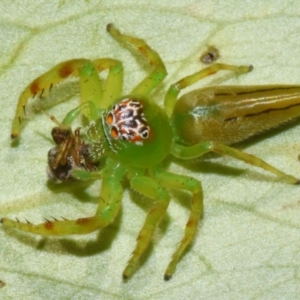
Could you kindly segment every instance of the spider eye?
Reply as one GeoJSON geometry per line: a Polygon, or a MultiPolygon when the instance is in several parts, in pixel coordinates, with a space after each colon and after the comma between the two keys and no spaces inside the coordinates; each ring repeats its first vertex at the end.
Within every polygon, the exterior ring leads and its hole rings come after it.
{"type": "Polygon", "coordinates": [[[107,115],[106,120],[107,124],[112,125],[114,122],[114,116],[112,112],[111,112],[107,115]]]}
{"type": "Polygon", "coordinates": [[[143,139],[147,139],[149,136],[149,131],[148,127],[144,126],[146,127],[142,127],[139,131],[139,132],[143,139]]]}
{"type": "Polygon", "coordinates": [[[119,137],[119,133],[117,128],[114,126],[112,126],[110,131],[111,135],[114,139],[117,139],[119,137]]]}

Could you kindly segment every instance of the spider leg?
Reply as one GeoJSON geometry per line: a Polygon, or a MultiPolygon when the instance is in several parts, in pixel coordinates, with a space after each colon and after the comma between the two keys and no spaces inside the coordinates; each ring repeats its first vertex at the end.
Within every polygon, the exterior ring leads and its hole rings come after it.
{"type": "Polygon", "coordinates": [[[164,277],[165,280],[169,280],[174,272],[179,261],[185,250],[191,243],[197,231],[198,223],[203,213],[203,194],[202,190],[201,183],[195,179],[187,176],[179,175],[167,172],[158,172],[155,177],[161,185],[167,188],[186,190],[192,194],[191,209],[190,215],[187,224],[186,224],[184,236],[177,249],[173,255],[172,259],[167,268],[164,277]]]}
{"type": "Polygon", "coordinates": [[[107,24],[107,30],[115,40],[119,42],[128,43],[132,45],[145,57],[146,57],[150,65],[154,67],[154,70],[131,91],[129,94],[146,96],[151,93],[151,91],[159,85],[167,75],[167,71],[164,64],[159,55],[156,51],[155,51],[142,39],[123,34],[112,24],[107,24]]]}
{"type": "Polygon", "coordinates": [[[92,79],[82,87],[82,102],[91,101],[98,106],[99,102],[101,105],[102,93],[108,99],[112,93],[120,93],[122,85],[123,71],[122,63],[117,60],[107,58],[99,59],[92,62],[86,59],[76,59],[70,60],[60,63],[31,82],[20,95],[11,129],[11,138],[16,138],[20,135],[22,121],[26,113],[26,106],[30,98],[34,97],[36,95],[41,95],[44,90],[51,89],[54,84],[58,84],[66,78],[79,76],[80,72],[82,77],[81,84],[82,84],[83,80],[91,76],[92,79]],[[95,87],[99,82],[99,75],[96,76],[96,70],[100,72],[109,68],[108,81],[104,86],[104,88],[107,86],[111,87],[112,83],[119,82],[116,89],[116,92],[108,91],[102,92],[100,83],[99,87],[95,87]],[[94,89],[90,90],[86,87],[91,87],[94,89]],[[91,98],[92,92],[94,93],[92,99],[91,98]]]}
{"type": "Polygon", "coordinates": [[[123,279],[128,279],[134,272],[137,266],[139,260],[142,255],[145,251],[149,244],[155,228],[157,224],[162,217],[165,213],[167,209],[170,199],[169,194],[153,179],[148,177],[142,176],[135,176],[130,181],[130,185],[133,189],[142,194],[146,196],[155,200],[155,204],[154,205],[149,212],[142,228],[137,239],[137,243],[135,248],[130,259],[127,264],[126,268],[123,272],[123,279]]]}
{"type": "Polygon", "coordinates": [[[214,74],[222,70],[228,70],[236,72],[238,74],[242,74],[250,72],[254,68],[251,66],[237,66],[217,63],[191,75],[187,76],[175,83],[170,86],[166,94],[164,102],[165,109],[168,115],[171,116],[179,93],[183,89],[191,85],[204,78],[214,74]]]}
{"type": "Polygon", "coordinates": [[[72,172],[72,176],[73,178],[81,181],[85,181],[101,179],[103,176],[103,172],[102,170],[96,171],[90,171],[79,169],[74,169],[72,172]]]}
{"type": "MultiPolygon", "coordinates": [[[[80,83],[81,103],[92,102],[98,108],[102,109],[106,108],[113,103],[116,99],[120,97],[122,91],[123,79],[123,66],[120,61],[106,58],[108,59],[98,59],[93,61],[89,61],[79,70],[80,83]],[[98,73],[100,71],[104,70],[109,68],[109,73],[102,87],[98,73]]],[[[94,120],[100,117],[98,114],[91,116],[90,109],[84,109],[83,114],[90,120],[94,120]]]]}
{"type": "Polygon", "coordinates": [[[108,69],[110,69],[102,89],[102,99],[98,99],[96,103],[98,108],[106,108],[110,105],[117,99],[121,96],[123,84],[123,65],[120,61],[112,59],[97,59],[92,61],[93,65],[95,65],[97,71],[108,69]]]}
{"type": "Polygon", "coordinates": [[[100,200],[95,215],[91,217],[86,217],[73,220],[53,220],[55,221],[46,220],[46,222],[35,225],[28,222],[21,222],[6,218],[2,218],[0,221],[4,226],[18,229],[24,231],[45,236],[51,235],[52,236],[58,236],[74,234],[86,234],[105,227],[113,222],[119,211],[121,206],[121,202],[123,194],[123,190],[120,182],[126,171],[123,167],[120,167],[114,163],[115,164],[110,165],[108,169],[113,168],[109,176],[105,175],[102,180],[102,186],[100,200]]]}
{"type": "Polygon", "coordinates": [[[209,152],[214,152],[223,155],[227,155],[235,158],[250,164],[254,166],[259,167],[276,175],[283,180],[289,183],[295,184],[299,184],[300,180],[279,170],[258,157],[248,154],[244,152],[227,146],[216,142],[209,141],[207,142],[202,142],[192,146],[185,146],[179,145],[174,143],[171,152],[173,156],[183,159],[192,159],[203,155],[209,152]]]}

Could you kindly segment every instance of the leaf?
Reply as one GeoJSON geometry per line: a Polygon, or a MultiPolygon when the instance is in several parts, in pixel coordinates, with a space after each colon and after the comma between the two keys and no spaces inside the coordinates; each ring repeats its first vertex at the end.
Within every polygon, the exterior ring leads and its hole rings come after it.
{"type": "MultiPolygon", "coordinates": [[[[0,60],[1,126],[1,182],[0,217],[9,216],[37,223],[44,217],[58,217],[75,218],[93,214],[98,198],[101,182],[71,188],[48,183],[45,172],[47,151],[51,148],[50,133],[53,124],[46,115],[34,112],[28,116],[19,144],[11,147],[9,136],[11,123],[19,94],[33,79],[61,61],[77,57],[95,58],[110,57],[123,61],[125,68],[125,92],[129,91],[149,70],[144,61],[118,45],[105,31],[106,23],[114,22],[123,32],[143,38],[159,52],[169,71],[169,76],[154,95],[154,101],[162,101],[168,86],[186,75],[204,67],[198,59],[209,44],[217,47],[221,55],[220,62],[235,64],[254,64],[253,73],[238,77],[224,73],[205,79],[194,87],[222,84],[296,84],[299,80],[299,47],[300,7],[298,3],[258,1],[245,2],[229,1],[165,1],[160,3],[129,1],[30,1],[25,4],[21,1],[1,2],[0,60]]],[[[299,187],[281,183],[270,174],[227,157],[220,157],[202,161],[194,167],[189,164],[182,166],[171,164],[172,171],[189,175],[202,181],[204,192],[205,214],[194,243],[178,265],[176,273],[170,282],[163,282],[163,274],[171,256],[182,236],[189,211],[189,196],[179,192],[172,192],[174,200],[157,231],[151,248],[133,278],[125,284],[121,280],[122,271],[135,245],[135,240],[151,203],[125,191],[122,214],[111,227],[87,236],[73,236],[61,238],[45,238],[3,229],[0,233],[0,278],[6,285],[0,289],[2,299],[67,299],[176,299],[185,297],[190,299],[249,298],[277,298],[295,299],[299,294],[299,222],[300,204],[299,187]]],[[[284,171],[296,176],[300,173],[300,167],[297,158],[300,149],[297,125],[290,125],[245,144],[244,150],[263,159],[284,171]]],[[[58,86],[49,98],[63,103],[47,110],[60,120],[71,109],[77,105],[79,88],[75,81],[58,86]]],[[[43,102],[33,101],[36,105],[43,102]]]]}

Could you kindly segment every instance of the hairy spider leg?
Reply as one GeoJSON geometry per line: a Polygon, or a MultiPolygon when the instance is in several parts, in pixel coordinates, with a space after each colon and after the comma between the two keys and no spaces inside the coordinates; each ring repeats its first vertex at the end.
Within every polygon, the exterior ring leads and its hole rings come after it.
{"type": "Polygon", "coordinates": [[[183,89],[195,83],[204,78],[214,74],[222,70],[226,70],[233,71],[237,74],[244,74],[253,70],[253,66],[239,66],[224,64],[217,63],[213,65],[197,72],[191,75],[187,76],[175,83],[170,86],[166,94],[164,102],[164,106],[167,114],[171,117],[179,93],[183,89]]]}
{"type": "Polygon", "coordinates": [[[193,239],[197,230],[197,226],[203,212],[203,199],[202,188],[200,182],[190,177],[175,174],[154,169],[152,171],[154,178],[142,176],[135,177],[130,180],[130,184],[132,188],[142,194],[155,200],[157,200],[149,212],[137,239],[137,244],[127,265],[123,273],[123,278],[128,279],[134,272],[141,257],[147,248],[151,240],[156,225],[165,214],[170,201],[170,197],[165,188],[185,190],[192,193],[191,211],[188,222],[187,222],[184,236],[178,248],[173,255],[172,259],[165,273],[164,279],[166,280],[170,279],[176,268],[176,266],[186,248],[193,239]]]}
{"type": "Polygon", "coordinates": [[[92,61],[87,61],[85,65],[79,70],[80,88],[81,103],[89,102],[93,103],[97,110],[93,110],[90,105],[82,107],[82,112],[85,117],[87,117],[88,121],[95,120],[99,118],[98,109],[96,108],[103,109],[112,104],[116,99],[120,97],[122,91],[123,81],[123,66],[121,62],[117,60],[107,59],[99,59],[92,61]],[[105,81],[102,86],[100,81],[99,74],[99,70],[104,70],[109,68],[109,72],[105,81]]]}
{"type": "Polygon", "coordinates": [[[166,77],[167,73],[165,66],[158,53],[154,50],[142,39],[137,38],[123,34],[112,24],[107,24],[107,30],[116,41],[121,42],[129,43],[135,46],[142,55],[148,59],[150,65],[154,67],[154,70],[141,81],[129,94],[136,95],[148,96],[163,80],[166,77]]]}
{"type": "Polygon", "coordinates": [[[123,191],[121,180],[126,172],[126,168],[118,163],[111,161],[113,160],[108,159],[106,164],[107,170],[106,169],[102,171],[104,175],[102,181],[102,185],[100,197],[100,201],[98,205],[97,210],[94,216],[90,217],[79,218],[74,220],[46,220],[46,222],[35,225],[29,222],[20,222],[17,220],[12,220],[7,218],[3,218],[0,220],[2,224],[8,227],[16,228],[20,230],[46,236],[59,236],[75,234],[87,234],[99,229],[103,228],[113,222],[119,211],[121,206],[123,191]]]}
{"type": "Polygon", "coordinates": [[[193,178],[168,172],[157,172],[156,177],[157,181],[163,186],[167,188],[183,190],[190,192],[192,195],[191,206],[191,210],[188,221],[185,228],[184,236],[179,245],[177,249],[173,254],[172,259],[167,268],[165,272],[164,279],[169,280],[175,271],[178,262],[186,249],[190,244],[194,238],[197,231],[198,223],[203,213],[203,195],[201,183],[197,180],[193,178]]]}
{"type": "Polygon", "coordinates": [[[203,155],[209,152],[214,152],[223,155],[227,155],[235,158],[257,167],[259,167],[268,171],[275,174],[283,180],[289,183],[294,184],[298,184],[300,183],[299,179],[296,178],[281,171],[267,163],[263,160],[258,157],[248,154],[244,152],[227,146],[223,144],[211,141],[202,142],[192,146],[187,146],[179,145],[174,143],[171,152],[175,157],[182,159],[192,159],[203,155]]]}
{"type": "MultiPolygon", "coordinates": [[[[41,95],[45,89],[51,89],[53,85],[59,83],[67,78],[79,76],[79,71],[87,65],[93,64],[98,72],[104,71],[105,69],[109,69],[108,81],[107,85],[112,86],[111,82],[116,82],[120,83],[116,87],[117,93],[120,93],[122,87],[123,69],[122,64],[120,61],[108,58],[94,60],[95,64],[86,59],[76,59],[70,60],[60,63],[31,82],[20,95],[17,106],[14,119],[12,124],[11,135],[12,140],[20,135],[22,121],[26,113],[26,106],[30,98],[34,97],[36,95],[41,95]]],[[[102,91],[97,90],[98,96],[95,95],[93,99],[97,99],[96,104],[101,103],[102,95],[102,91]]],[[[88,72],[84,73],[85,69],[82,72],[82,76],[89,76],[88,72]]],[[[107,96],[111,92],[106,92],[107,96]]],[[[91,76],[95,76],[93,72],[91,76]]]]}

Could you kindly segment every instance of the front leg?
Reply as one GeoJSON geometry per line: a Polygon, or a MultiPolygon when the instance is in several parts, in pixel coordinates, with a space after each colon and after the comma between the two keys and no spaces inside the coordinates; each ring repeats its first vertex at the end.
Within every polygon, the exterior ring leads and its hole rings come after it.
{"type": "Polygon", "coordinates": [[[20,95],[17,106],[14,119],[12,124],[11,135],[12,139],[18,138],[19,134],[20,134],[22,121],[26,114],[26,106],[30,98],[34,97],[36,95],[42,95],[45,90],[51,90],[52,86],[61,82],[67,78],[81,76],[81,84],[82,102],[91,101],[97,106],[102,99],[102,96],[105,96],[105,106],[115,95],[119,95],[122,87],[123,71],[122,63],[117,60],[106,58],[93,61],[92,62],[86,59],[76,59],[70,60],[60,63],[31,82],[20,95]],[[101,85],[99,81],[99,75],[95,72],[100,72],[109,68],[108,78],[105,87],[117,83],[115,91],[112,96],[110,93],[101,90],[101,85]],[[90,95],[92,95],[92,99],[90,99],[90,95]]]}
{"type": "Polygon", "coordinates": [[[142,39],[123,34],[112,24],[107,24],[107,30],[115,40],[119,41],[118,42],[131,44],[133,46],[148,60],[149,64],[153,67],[153,71],[142,80],[129,94],[136,95],[141,95],[146,96],[150,94],[153,90],[155,88],[160,84],[167,75],[167,71],[163,62],[158,53],[155,51],[142,39]]]}
{"type": "Polygon", "coordinates": [[[102,186],[99,204],[98,205],[97,210],[94,216],[81,218],[74,220],[47,220],[46,222],[35,225],[29,222],[21,222],[7,218],[2,218],[0,221],[4,226],[18,229],[24,231],[45,236],[59,236],[75,234],[86,234],[105,227],[114,221],[120,209],[123,192],[123,190],[120,182],[124,174],[123,168],[119,168],[115,166],[115,170],[112,170],[110,176],[104,175],[102,182],[102,186]]]}

